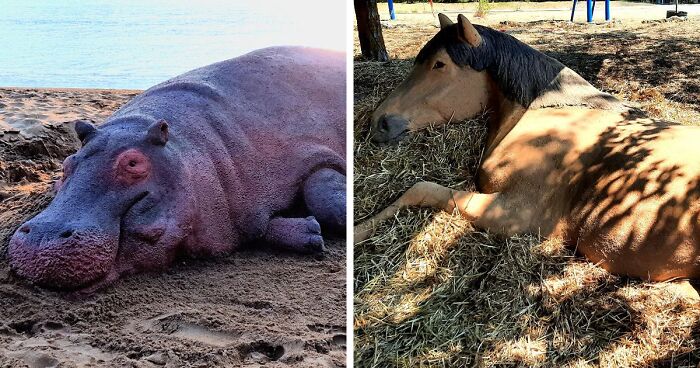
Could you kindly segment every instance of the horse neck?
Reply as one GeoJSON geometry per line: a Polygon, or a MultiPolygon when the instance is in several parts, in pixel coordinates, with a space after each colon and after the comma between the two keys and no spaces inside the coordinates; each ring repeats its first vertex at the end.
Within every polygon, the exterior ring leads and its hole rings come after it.
{"type": "Polygon", "coordinates": [[[515,127],[527,110],[524,106],[506,97],[501,91],[495,82],[491,81],[490,89],[491,93],[488,104],[487,134],[486,153],[487,157],[491,152],[511,130],[515,127]]]}
{"type": "Polygon", "coordinates": [[[621,111],[629,110],[629,107],[609,94],[602,92],[594,87],[570,68],[564,68],[552,83],[551,87],[546,90],[527,107],[505,96],[496,82],[490,79],[489,85],[490,95],[488,105],[489,116],[488,121],[488,129],[486,151],[487,156],[518,123],[527,111],[536,109],[571,107],[577,106],[593,109],[621,111]]]}
{"type": "Polygon", "coordinates": [[[594,109],[611,110],[623,107],[621,102],[611,95],[601,91],[596,88],[578,74],[569,68],[565,67],[550,84],[529,106],[530,109],[534,109],[554,107],[580,106],[594,109]]]}

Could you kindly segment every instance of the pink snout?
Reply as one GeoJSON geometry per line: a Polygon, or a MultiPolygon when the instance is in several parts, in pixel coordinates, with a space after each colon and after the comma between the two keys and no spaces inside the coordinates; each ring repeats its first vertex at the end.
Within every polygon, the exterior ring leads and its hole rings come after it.
{"type": "Polygon", "coordinates": [[[8,250],[8,256],[11,267],[19,275],[40,286],[55,289],[66,289],[70,290],[81,289],[99,281],[109,274],[113,267],[118,249],[118,235],[111,235],[96,228],[72,226],[61,223],[30,220],[19,228],[12,237],[8,250]]]}

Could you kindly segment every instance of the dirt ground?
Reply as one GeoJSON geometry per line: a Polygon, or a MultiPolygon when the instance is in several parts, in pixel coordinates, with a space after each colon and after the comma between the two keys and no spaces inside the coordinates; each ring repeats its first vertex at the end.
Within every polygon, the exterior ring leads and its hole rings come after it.
{"type": "MultiPolygon", "coordinates": [[[[611,275],[580,257],[557,241],[540,238],[535,234],[500,239],[473,227],[466,221],[450,214],[415,209],[405,210],[383,224],[372,239],[355,246],[354,280],[355,298],[355,363],[364,367],[409,366],[456,366],[645,367],[649,366],[696,367],[700,361],[700,306],[679,283],[650,283],[611,275]]],[[[700,18],[691,18],[685,21],[633,21],[596,25],[574,24],[565,21],[495,22],[490,26],[508,33],[559,60],[581,74],[595,86],[641,107],[654,117],[700,126],[700,18]]],[[[482,121],[474,120],[433,128],[415,135],[397,146],[377,147],[369,142],[367,132],[371,110],[405,77],[418,50],[438,30],[430,24],[398,24],[382,30],[392,61],[386,63],[362,62],[356,50],[354,108],[355,148],[355,223],[382,209],[418,180],[430,180],[457,189],[472,189],[474,172],[480,161],[485,128],[482,121]]]]}
{"type": "MultiPolygon", "coordinates": [[[[485,25],[491,25],[506,21],[558,20],[559,21],[570,20],[572,3],[563,1],[545,1],[539,2],[514,1],[510,2],[489,2],[487,6],[487,15],[474,22],[485,25]]],[[[610,4],[611,19],[624,22],[631,21],[652,20],[664,18],[667,10],[674,10],[676,5],[657,5],[648,3],[612,0],[610,4]]],[[[417,1],[413,3],[395,3],[396,20],[386,22],[395,25],[409,24],[416,25],[420,24],[424,25],[437,24],[437,19],[434,18],[428,1],[417,1]]],[[[466,3],[433,3],[435,13],[442,12],[454,18],[459,12],[469,17],[476,13],[478,6],[478,1],[466,3]]],[[[581,23],[586,22],[586,1],[578,1],[573,21],[581,23]]],[[[691,17],[700,16],[700,4],[685,4],[681,3],[678,9],[687,12],[691,17]]],[[[594,9],[593,22],[599,23],[604,22],[604,3],[600,1],[594,9]]],[[[388,4],[384,3],[378,3],[378,9],[382,20],[389,21],[388,4]]]]}
{"type": "Polygon", "coordinates": [[[346,302],[345,241],[327,239],[328,251],[324,256],[311,257],[279,252],[270,249],[241,251],[223,258],[208,260],[182,260],[164,274],[145,274],[127,277],[95,295],[80,300],[32,286],[12,274],[5,257],[8,239],[18,226],[49,203],[51,182],[59,177],[61,161],[78,148],[78,142],[68,122],[80,118],[101,122],[113,111],[138,93],[139,91],[0,89],[0,367],[93,367],[98,366],[173,367],[249,366],[294,367],[344,366],[346,354],[346,302]]]}

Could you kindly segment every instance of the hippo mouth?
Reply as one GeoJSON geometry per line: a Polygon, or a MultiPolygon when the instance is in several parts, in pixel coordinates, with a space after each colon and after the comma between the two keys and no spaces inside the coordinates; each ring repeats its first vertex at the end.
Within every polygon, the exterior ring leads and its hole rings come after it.
{"type": "Polygon", "coordinates": [[[53,239],[42,239],[38,244],[30,238],[31,234],[23,225],[15,234],[11,240],[8,250],[8,254],[11,267],[16,274],[43,288],[58,290],[78,290],[99,282],[111,272],[116,255],[117,240],[111,235],[91,229],[84,231],[65,232],[53,239]]]}
{"type": "Polygon", "coordinates": [[[11,268],[19,276],[43,288],[64,291],[93,291],[106,286],[118,278],[119,274],[115,264],[122,241],[122,232],[123,220],[139,202],[148,196],[149,192],[143,192],[133,199],[116,224],[120,228],[107,232],[99,226],[70,226],[61,222],[42,221],[48,216],[43,213],[21,226],[12,237],[8,249],[8,257],[11,268]]]}

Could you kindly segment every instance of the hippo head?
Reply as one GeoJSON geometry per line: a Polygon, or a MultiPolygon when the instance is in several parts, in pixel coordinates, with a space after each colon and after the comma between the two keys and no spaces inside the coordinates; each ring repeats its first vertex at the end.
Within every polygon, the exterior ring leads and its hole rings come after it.
{"type": "Polygon", "coordinates": [[[20,226],[11,239],[8,250],[10,265],[17,274],[43,287],[66,290],[90,290],[99,288],[118,278],[121,274],[163,268],[171,263],[190,231],[191,213],[188,209],[188,194],[182,184],[184,166],[181,158],[168,142],[169,128],[165,120],[148,122],[136,121],[125,129],[111,124],[99,129],[84,121],[77,122],[75,129],[84,146],[76,153],[66,158],[63,164],[63,177],[55,185],[56,196],[47,208],[30,220],[20,226]]]}

